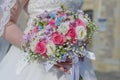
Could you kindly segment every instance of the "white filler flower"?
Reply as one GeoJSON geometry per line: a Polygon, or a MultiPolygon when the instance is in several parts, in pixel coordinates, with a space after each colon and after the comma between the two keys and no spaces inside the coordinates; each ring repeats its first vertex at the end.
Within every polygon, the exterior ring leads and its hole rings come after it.
{"type": "Polygon", "coordinates": [[[82,40],[86,37],[87,33],[85,27],[81,26],[77,26],[76,29],[77,38],[80,40],[82,40]]]}

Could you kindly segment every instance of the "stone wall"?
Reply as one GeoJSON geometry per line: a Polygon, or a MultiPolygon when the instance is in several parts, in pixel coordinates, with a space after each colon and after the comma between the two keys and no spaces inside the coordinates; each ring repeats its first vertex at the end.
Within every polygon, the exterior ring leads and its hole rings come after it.
{"type": "MultiPolygon", "coordinates": [[[[100,71],[105,71],[120,70],[120,52],[119,54],[120,50],[120,35],[119,37],[120,29],[120,25],[119,27],[120,19],[120,0],[85,0],[85,5],[84,3],[83,9],[86,10],[92,9],[94,12],[94,19],[97,25],[99,23],[98,20],[99,19],[104,19],[106,20],[105,24],[107,24],[103,27],[104,26],[100,26],[98,27],[98,31],[95,35],[93,39],[93,43],[91,47],[92,51],[94,51],[97,57],[97,60],[93,63],[95,64],[95,68],[100,71]],[[105,30],[102,30],[103,29],[105,30]]],[[[102,23],[101,25],[103,25],[102,23]]]]}

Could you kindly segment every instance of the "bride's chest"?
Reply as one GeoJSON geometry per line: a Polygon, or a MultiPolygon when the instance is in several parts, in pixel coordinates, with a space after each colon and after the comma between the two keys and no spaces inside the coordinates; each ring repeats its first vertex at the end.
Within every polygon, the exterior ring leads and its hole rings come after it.
{"type": "Polygon", "coordinates": [[[29,0],[28,5],[28,12],[30,13],[37,12],[41,10],[49,10],[59,6],[61,2],[62,3],[63,3],[67,0],[29,0]]]}
{"type": "MultiPolygon", "coordinates": [[[[62,1],[62,0],[29,0],[29,4],[49,5],[48,4],[56,3],[62,1]]],[[[64,0],[63,1],[64,1],[64,0]]]]}
{"type": "Polygon", "coordinates": [[[43,8],[48,7],[48,8],[56,5],[60,5],[59,4],[64,2],[66,0],[29,0],[28,7],[31,8],[36,7],[37,8],[38,7],[43,8]]]}

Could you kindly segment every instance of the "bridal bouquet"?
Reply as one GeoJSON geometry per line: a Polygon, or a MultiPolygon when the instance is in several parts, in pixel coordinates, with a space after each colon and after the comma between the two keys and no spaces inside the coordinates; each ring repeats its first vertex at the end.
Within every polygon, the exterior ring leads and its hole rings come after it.
{"type": "Polygon", "coordinates": [[[51,63],[55,64],[57,62],[65,61],[67,57],[68,57],[74,61],[75,58],[79,58],[82,62],[87,53],[86,47],[87,43],[91,40],[92,37],[94,32],[95,32],[96,28],[95,24],[88,18],[88,16],[81,11],[79,10],[75,13],[70,11],[62,6],[60,8],[50,12],[46,11],[39,15],[35,17],[32,24],[30,25],[32,26],[28,33],[24,35],[23,40],[22,49],[26,52],[28,52],[28,61],[32,61],[39,60],[43,59],[48,62],[51,63]]]}

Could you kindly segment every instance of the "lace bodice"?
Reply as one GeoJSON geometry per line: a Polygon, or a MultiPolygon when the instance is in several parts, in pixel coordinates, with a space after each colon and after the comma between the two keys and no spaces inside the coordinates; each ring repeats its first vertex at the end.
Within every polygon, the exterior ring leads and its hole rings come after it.
{"type": "Polygon", "coordinates": [[[60,4],[60,3],[64,4],[68,6],[73,10],[74,9],[75,11],[75,7],[77,9],[81,7],[82,0],[29,0],[28,8],[28,12],[30,16],[31,17],[41,13],[45,10],[49,11],[53,10],[61,5],[60,4]]]}
{"type": "Polygon", "coordinates": [[[16,2],[16,0],[5,0],[7,1],[1,0],[0,3],[0,36],[2,36],[4,29],[5,24],[9,21],[10,17],[10,10],[14,5],[16,2]]]}
{"type": "Polygon", "coordinates": [[[49,11],[55,9],[57,6],[58,8],[59,3],[63,0],[46,0],[48,1],[44,0],[29,0],[28,7],[28,12],[30,17],[33,17],[41,13],[45,10],[49,11]]]}
{"type": "Polygon", "coordinates": [[[69,6],[69,8],[73,11],[75,11],[81,8],[81,5],[83,0],[75,0],[77,1],[71,0],[29,0],[27,11],[29,15],[30,19],[29,17],[28,23],[28,27],[25,29],[25,33],[27,33],[31,28],[32,27],[31,24],[33,21],[32,21],[34,17],[44,12],[45,10],[50,11],[54,10],[59,7],[60,7],[60,5],[61,3],[67,6],[69,6]]]}

